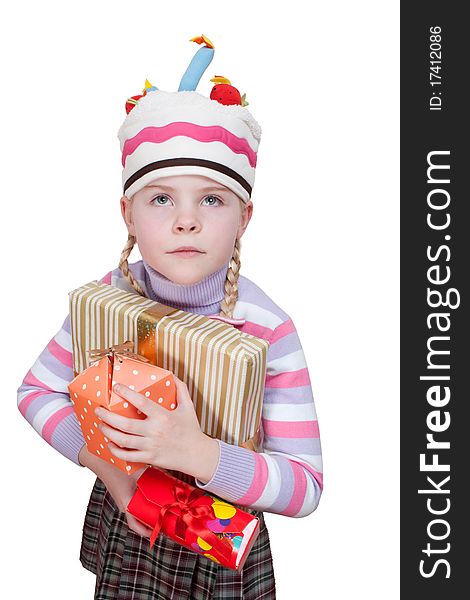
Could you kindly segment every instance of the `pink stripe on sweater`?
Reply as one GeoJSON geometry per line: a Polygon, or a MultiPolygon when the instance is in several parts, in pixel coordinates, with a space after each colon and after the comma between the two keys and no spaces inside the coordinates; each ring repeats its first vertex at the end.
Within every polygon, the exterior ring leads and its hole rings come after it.
{"type": "Polygon", "coordinates": [[[105,275],[100,281],[107,284],[111,285],[111,283],[112,271],[111,271],[105,275]]]}
{"type": "Polygon", "coordinates": [[[269,340],[271,344],[275,343],[275,342],[296,330],[294,325],[292,319],[290,319],[280,325],[274,330],[272,338],[269,340]]]}
{"type": "Polygon", "coordinates": [[[59,361],[63,364],[68,367],[72,367],[73,362],[72,361],[72,353],[68,351],[55,341],[55,339],[52,339],[47,346],[47,348],[52,355],[59,361]]]}
{"type": "Polygon", "coordinates": [[[237,503],[246,505],[250,505],[256,502],[262,494],[267,484],[268,478],[268,467],[266,462],[260,453],[254,453],[255,463],[255,468],[251,485],[245,494],[237,500],[237,503]]]}
{"type": "Polygon", "coordinates": [[[301,509],[304,502],[307,488],[307,482],[305,472],[299,464],[293,461],[288,461],[293,471],[294,477],[294,490],[290,501],[288,505],[284,510],[282,514],[286,516],[295,516],[301,509]]]}
{"type": "Polygon", "coordinates": [[[65,418],[74,411],[74,406],[66,406],[54,413],[46,422],[42,430],[42,436],[50,445],[51,443],[52,435],[58,424],[65,418]]]}
{"type": "Polygon", "coordinates": [[[288,438],[319,438],[319,429],[317,420],[299,421],[275,421],[262,418],[263,431],[266,435],[270,436],[288,438]]]}
{"type": "Polygon", "coordinates": [[[317,471],[312,467],[302,462],[303,463],[298,463],[304,468],[311,473],[318,483],[320,487],[320,489],[323,489],[323,473],[317,471]]]}
{"type": "Polygon", "coordinates": [[[290,388],[310,385],[311,383],[307,367],[296,371],[285,372],[275,375],[267,375],[265,387],[276,388],[290,388]]]}
{"type": "Polygon", "coordinates": [[[29,370],[25,377],[23,381],[23,385],[30,385],[36,387],[42,388],[42,391],[46,390],[51,391],[55,391],[50,387],[44,382],[43,382],[37,378],[32,374],[31,370],[29,370]]]}
{"type": "Polygon", "coordinates": [[[262,326],[250,321],[246,321],[244,325],[240,327],[240,331],[266,340],[269,340],[273,333],[273,330],[267,327],[262,326]]]}
{"type": "Polygon", "coordinates": [[[31,404],[37,397],[42,395],[45,393],[43,389],[38,391],[33,391],[29,394],[23,398],[18,407],[22,415],[25,416],[28,409],[31,404]]]}
{"type": "Polygon", "coordinates": [[[122,156],[122,164],[124,168],[127,157],[135,151],[144,142],[161,143],[177,136],[183,136],[188,137],[200,142],[221,142],[227,146],[230,150],[236,154],[244,154],[247,158],[251,167],[255,168],[257,161],[257,154],[250,146],[246,139],[238,137],[222,126],[204,126],[186,122],[174,122],[167,125],[159,127],[146,127],[133,137],[129,139],[124,143],[122,156]]]}

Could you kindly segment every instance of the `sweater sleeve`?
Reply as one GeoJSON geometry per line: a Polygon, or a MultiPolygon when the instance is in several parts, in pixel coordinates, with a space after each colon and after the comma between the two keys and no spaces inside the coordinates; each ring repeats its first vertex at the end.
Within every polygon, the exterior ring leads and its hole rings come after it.
{"type": "MultiPolygon", "coordinates": [[[[17,391],[17,402],[19,411],[40,436],[56,450],[79,466],[84,466],[79,462],[78,455],[85,442],[68,390],[68,384],[74,378],[72,356],[72,345],[69,314],[67,315],[60,329],[43,350],[27,373],[17,391]]],[[[100,280],[110,283],[110,272],[100,280]]]]}
{"type": "Polygon", "coordinates": [[[319,431],[309,374],[300,340],[292,320],[288,318],[273,331],[267,357],[267,371],[261,421],[262,441],[262,452],[256,452],[218,440],[220,451],[219,461],[211,480],[204,485],[199,479],[195,480],[198,487],[234,503],[254,509],[295,517],[305,517],[317,508],[323,488],[322,459],[319,431]]]}
{"type": "Polygon", "coordinates": [[[73,378],[72,353],[70,327],[70,319],[68,314],[60,330],[48,343],[26,375],[17,391],[18,409],[22,415],[43,439],[58,451],[78,465],[82,466],[78,459],[79,452],[85,442],[68,391],[67,385],[73,378]]]}

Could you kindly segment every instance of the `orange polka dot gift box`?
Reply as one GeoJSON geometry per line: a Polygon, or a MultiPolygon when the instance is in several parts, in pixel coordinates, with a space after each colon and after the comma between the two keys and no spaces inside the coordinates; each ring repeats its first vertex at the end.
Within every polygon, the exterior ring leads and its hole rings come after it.
{"type": "Polygon", "coordinates": [[[96,407],[101,406],[116,414],[137,419],[146,419],[145,415],[113,390],[114,385],[121,383],[170,410],[176,409],[176,387],[172,372],[153,365],[144,357],[132,352],[135,343],[128,341],[105,349],[90,350],[90,365],[73,379],[68,385],[69,393],[89,451],[130,475],[146,464],[138,462],[128,462],[113,455],[108,448],[109,439],[98,429],[98,424],[101,420],[94,412],[96,407]]]}
{"type": "Polygon", "coordinates": [[[137,480],[137,488],[127,507],[128,511],[153,530],[149,540],[151,549],[160,532],[185,547],[196,552],[221,565],[236,571],[241,570],[259,534],[259,520],[256,516],[217,497],[178,479],[165,471],[154,467],[148,467],[137,480]]]}

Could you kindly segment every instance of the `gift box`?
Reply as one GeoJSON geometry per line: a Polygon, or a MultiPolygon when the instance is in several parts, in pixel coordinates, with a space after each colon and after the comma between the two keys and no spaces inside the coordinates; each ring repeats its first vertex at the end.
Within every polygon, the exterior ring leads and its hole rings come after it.
{"type": "Polygon", "coordinates": [[[70,395],[88,450],[130,475],[146,464],[138,462],[128,462],[113,455],[107,447],[109,440],[98,428],[98,424],[101,420],[94,412],[96,407],[101,406],[116,414],[138,419],[145,419],[146,415],[137,409],[129,402],[114,392],[113,388],[115,384],[121,383],[150,399],[169,410],[176,409],[176,387],[173,375],[170,371],[154,366],[144,357],[132,352],[134,345],[130,340],[122,344],[103,349],[93,349],[89,351],[91,361],[90,366],[77,375],[68,385],[70,395]]]}
{"type": "Polygon", "coordinates": [[[241,331],[231,324],[209,317],[176,309],[141,296],[95,280],[69,293],[74,372],[79,373],[89,366],[87,352],[90,348],[109,347],[131,339],[135,344],[135,351],[149,360],[152,364],[172,372],[187,384],[202,431],[211,437],[256,451],[261,449],[261,413],[266,373],[267,341],[241,331]]]}
{"type": "Polygon", "coordinates": [[[212,495],[179,480],[162,470],[149,466],[137,480],[137,488],[126,509],[139,520],[153,530],[150,540],[150,548],[152,548],[156,538],[160,532],[187,548],[199,553],[211,560],[233,570],[241,570],[259,533],[259,518],[212,495]]]}

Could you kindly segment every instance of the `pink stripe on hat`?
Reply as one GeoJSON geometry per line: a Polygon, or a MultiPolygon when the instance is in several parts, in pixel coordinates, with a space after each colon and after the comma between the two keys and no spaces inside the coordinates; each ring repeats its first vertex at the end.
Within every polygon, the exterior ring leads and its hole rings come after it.
{"type": "Polygon", "coordinates": [[[122,154],[122,164],[125,168],[127,157],[135,151],[141,144],[146,142],[155,143],[161,143],[177,136],[182,136],[189,137],[197,141],[206,143],[211,142],[220,142],[225,144],[230,150],[236,154],[244,154],[247,158],[251,167],[256,167],[257,159],[257,153],[251,148],[246,139],[237,136],[223,127],[219,126],[203,126],[187,122],[174,122],[167,125],[159,127],[146,127],[133,137],[125,141],[122,154]]]}

